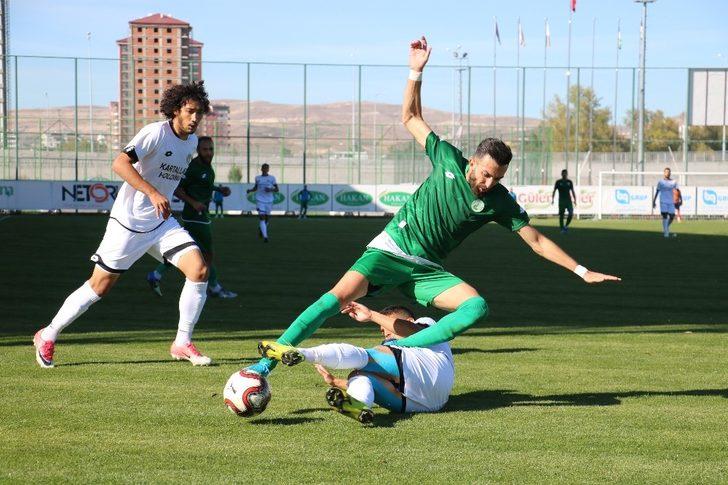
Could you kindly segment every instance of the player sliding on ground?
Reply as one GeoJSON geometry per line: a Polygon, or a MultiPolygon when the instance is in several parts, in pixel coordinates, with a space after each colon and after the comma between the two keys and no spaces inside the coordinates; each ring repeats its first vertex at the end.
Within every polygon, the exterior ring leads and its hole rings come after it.
{"type": "Polygon", "coordinates": [[[164,92],[160,107],[167,119],[144,126],[115,159],[111,168],[125,181],[117,194],[103,238],[98,248],[91,258],[95,265],[90,279],[69,295],[49,325],[36,333],[33,340],[38,364],[45,368],[53,367],[55,344],[58,334],[102,297],[108,294],[121,275],[147,252],[160,261],[169,261],[184,273],[186,280],[180,295],[178,333],[170,349],[172,358],[188,360],[194,365],[209,365],[212,359],[201,354],[191,341],[192,332],[206,300],[208,269],[198,247],[191,237],[171,215],[170,198],[189,165],[198,143],[194,133],[205,114],[209,112],[209,100],[202,81],[192,84],[172,86],[164,92]]]}
{"type": "Polygon", "coordinates": [[[366,349],[345,343],[327,344],[309,348],[296,348],[265,340],[258,345],[262,355],[282,362],[286,365],[295,365],[304,361],[314,364],[326,383],[332,386],[327,392],[326,397],[329,404],[340,412],[364,423],[372,422],[374,415],[371,409],[375,403],[393,412],[432,412],[440,410],[447,401],[454,382],[454,369],[453,358],[449,345],[444,343],[425,348],[405,347],[385,344],[414,334],[436,323],[430,318],[425,317],[415,320],[412,310],[399,306],[388,307],[379,312],[373,311],[361,304],[351,302],[341,312],[362,323],[371,322],[379,326],[384,338],[383,344],[374,348],[366,349]],[[354,369],[347,379],[334,377],[327,369],[354,369]]]}
{"type": "MultiPolygon", "coordinates": [[[[459,150],[438,137],[423,119],[420,95],[422,73],[431,52],[424,37],[411,43],[409,55],[410,73],[404,95],[402,118],[403,124],[425,150],[433,165],[432,172],[380,234],[369,243],[365,252],[331,290],[300,314],[278,340],[282,344],[296,346],[314,333],[326,319],[338,313],[341,307],[364,296],[389,288],[397,288],[412,300],[450,312],[431,327],[391,343],[403,347],[427,347],[448,341],[465,331],[488,314],[487,303],[475,289],[443,268],[443,259],[468,236],[488,222],[494,222],[518,234],[537,254],[575,273],[588,283],[597,283],[609,280],[618,281],[618,277],[587,270],[529,224],[529,217],[499,182],[505,175],[512,157],[510,148],[499,139],[489,138],[482,141],[470,159],[466,159],[459,150]]],[[[273,369],[275,361],[264,358],[247,369],[266,375],[273,369]]],[[[472,261],[487,270],[489,259],[499,257],[483,248],[472,261]]]]}

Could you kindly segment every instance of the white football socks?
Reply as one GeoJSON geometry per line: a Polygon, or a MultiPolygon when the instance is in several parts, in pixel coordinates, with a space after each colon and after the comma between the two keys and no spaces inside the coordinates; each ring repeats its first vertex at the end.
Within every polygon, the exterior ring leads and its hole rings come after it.
{"type": "Polygon", "coordinates": [[[267,222],[263,220],[260,220],[259,222],[260,230],[264,238],[268,239],[267,226],[267,222]]]}
{"type": "Polygon", "coordinates": [[[44,340],[55,341],[59,333],[87,310],[90,306],[101,298],[101,297],[94,292],[87,280],[83,285],[68,296],[59,310],[49,325],[42,330],[41,337],[44,340]]]}
{"type": "Polygon", "coordinates": [[[301,348],[297,349],[304,355],[306,361],[316,364],[320,364],[331,369],[361,369],[367,365],[369,357],[365,349],[348,344],[342,343],[337,344],[326,344],[310,348],[301,348]]]}
{"type": "Polygon", "coordinates": [[[185,345],[191,342],[192,333],[202,311],[206,298],[207,281],[203,282],[196,282],[186,279],[186,280],[180,295],[179,306],[180,315],[177,334],[175,341],[175,345],[185,345]]]}
{"type": "Polygon", "coordinates": [[[361,402],[370,408],[373,407],[374,403],[375,395],[372,382],[369,377],[362,375],[357,375],[348,380],[347,393],[350,397],[355,399],[361,402]]]}

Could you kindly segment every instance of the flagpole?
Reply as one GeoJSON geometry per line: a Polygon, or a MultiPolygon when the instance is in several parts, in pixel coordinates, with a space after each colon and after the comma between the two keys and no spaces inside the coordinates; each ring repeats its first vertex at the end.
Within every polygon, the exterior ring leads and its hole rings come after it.
{"type": "MultiPolygon", "coordinates": [[[[517,45],[517,60],[516,67],[517,75],[516,108],[516,112],[517,128],[519,127],[520,113],[520,57],[521,35],[521,29],[520,16],[518,19],[518,26],[516,39],[517,45]]],[[[521,169],[522,172],[522,166],[521,169]]]]}
{"type": "Polygon", "coordinates": [[[590,87],[592,95],[592,99],[589,106],[589,150],[592,151],[593,149],[593,101],[595,97],[594,94],[594,78],[595,56],[595,37],[596,17],[593,18],[592,35],[592,46],[591,69],[590,87]]]}
{"type": "Polygon", "coordinates": [[[494,15],[494,27],[493,50],[493,137],[496,137],[496,75],[497,45],[496,45],[498,34],[498,30],[497,19],[494,15]]]}
{"type": "Polygon", "coordinates": [[[565,134],[564,155],[565,167],[568,172],[569,163],[568,158],[569,151],[570,125],[570,100],[569,100],[571,68],[571,61],[570,57],[571,53],[571,41],[572,27],[573,11],[571,9],[568,24],[568,37],[567,60],[567,70],[566,74],[567,78],[567,86],[565,104],[566,102],[566,121],[565,134]]]}
{"type": "Polygon", "coordinates": [[[619,72],[619,61],[621,46],[621,19],[618,19],[618,28],[615,73],[615,81],[614,104],[613,125],[613,160],[612,169],[615,170],[616,166],[616,155],[617,133],[617,110],[618,94],[619,72]]]}

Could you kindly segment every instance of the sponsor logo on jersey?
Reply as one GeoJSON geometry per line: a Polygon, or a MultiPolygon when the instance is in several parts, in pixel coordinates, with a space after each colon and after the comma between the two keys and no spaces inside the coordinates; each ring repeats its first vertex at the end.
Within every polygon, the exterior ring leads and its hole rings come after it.
{"type": "Polygon", "coordinates": [[[115,200],[118,191],[119,185],[99,183],[80,183],[69,185],[63,184],[61,188],[61,197],[63,201],[70,200],[76,202],[92,202],[102,204],[110,199],[115,200]]]}
{"type": "MultiPolygon", "coordinates": [[[[313,191],[309,190],[310,197],[307,204],[314,206],[319,205],[323,205],[329,201],[329,196],[325,193],[317,191],[313,191]]],[[[301,190],[299,190],[294,192],[290,199],[296,204],[300,204],[301,202],[300,196],[301,190]]]]}
{"type": "Polygon", "coordinates": [[[455,176],[451,171],[446,171],[445,174],[447,178],[452,180],[453,178],[454,180],[455,176]]]}
{"type": "Polygon", "coordinates": [[[168,157],[169,157],[174,154],[173,153],[172,151],[167,151],[166,153],[165,151],[165,156],[168,157]]]}
{"type": "Polygon", "coordinates": [[[160,164],[160,171],[158,175],[159,178],[169,180],[178,181],[183,178],[187,168],[180,167],[176,165],[165,163],[160,164]]]}
{"type": "Polygon", "coordinates": [[[379,200],[382,204],[394,207],[402,207],[411,197],[413,195],[407,192],[395,191],[393,192],[384,192],[379,196],[379,200]]]}
{"type": "Polygon", "coordinates": [[[373,201],[373,197],[369,194],[364,192],[342,190],[335,195],[335,199],[339,204],[347,206],[363,206],[369,204],[373,201]]]}

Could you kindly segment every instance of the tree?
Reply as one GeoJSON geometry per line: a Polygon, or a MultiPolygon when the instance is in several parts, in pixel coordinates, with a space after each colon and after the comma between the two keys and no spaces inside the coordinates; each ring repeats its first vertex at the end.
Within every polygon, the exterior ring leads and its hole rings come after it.
{"type": "MultiPolygon", "coordinates": [[[[645,151],[667,151],[668,147],[674,151],[680,149],[682,142],[679,131],[679,125],[675,118],[667,117],[662,110],[650,111],[645,109],[645,116],[644,120],[645,126],[644,131],[645,151]]],[[[630,123],[634,121],[636,132],[639,119],[638,117],[639,111],[628,111],[625,123],[630,123]]]]}
{"type": "MultiPolygon", "coordinates": [[[[571,86],[569,93],[570,123],[568,151],[572,151],[576,148],[577,108],[579,121],[578,132],[578,150],[584,152],[590,149],[601,152],[613,151],[614,127],[610,124],[612,120],[611,110],[607,107],[601,107],[600,100],[590,88],[582,87],[580,91],[578,86],[571,86]],[[592,115],[592,125],[591,148],[590,143],[589,129],[590,125],[589,120],[590,110],[592,115]]],[[[559,96],[555,96],[547,109],[545,123],[546,127],[551,131],[553,137],[552,150],[557,152],[565,150],[566,136],[566,105],[559,96]]],[[[629,146],[628,141],[617,132],[617,151],[627,150],[629,146]]]]}

